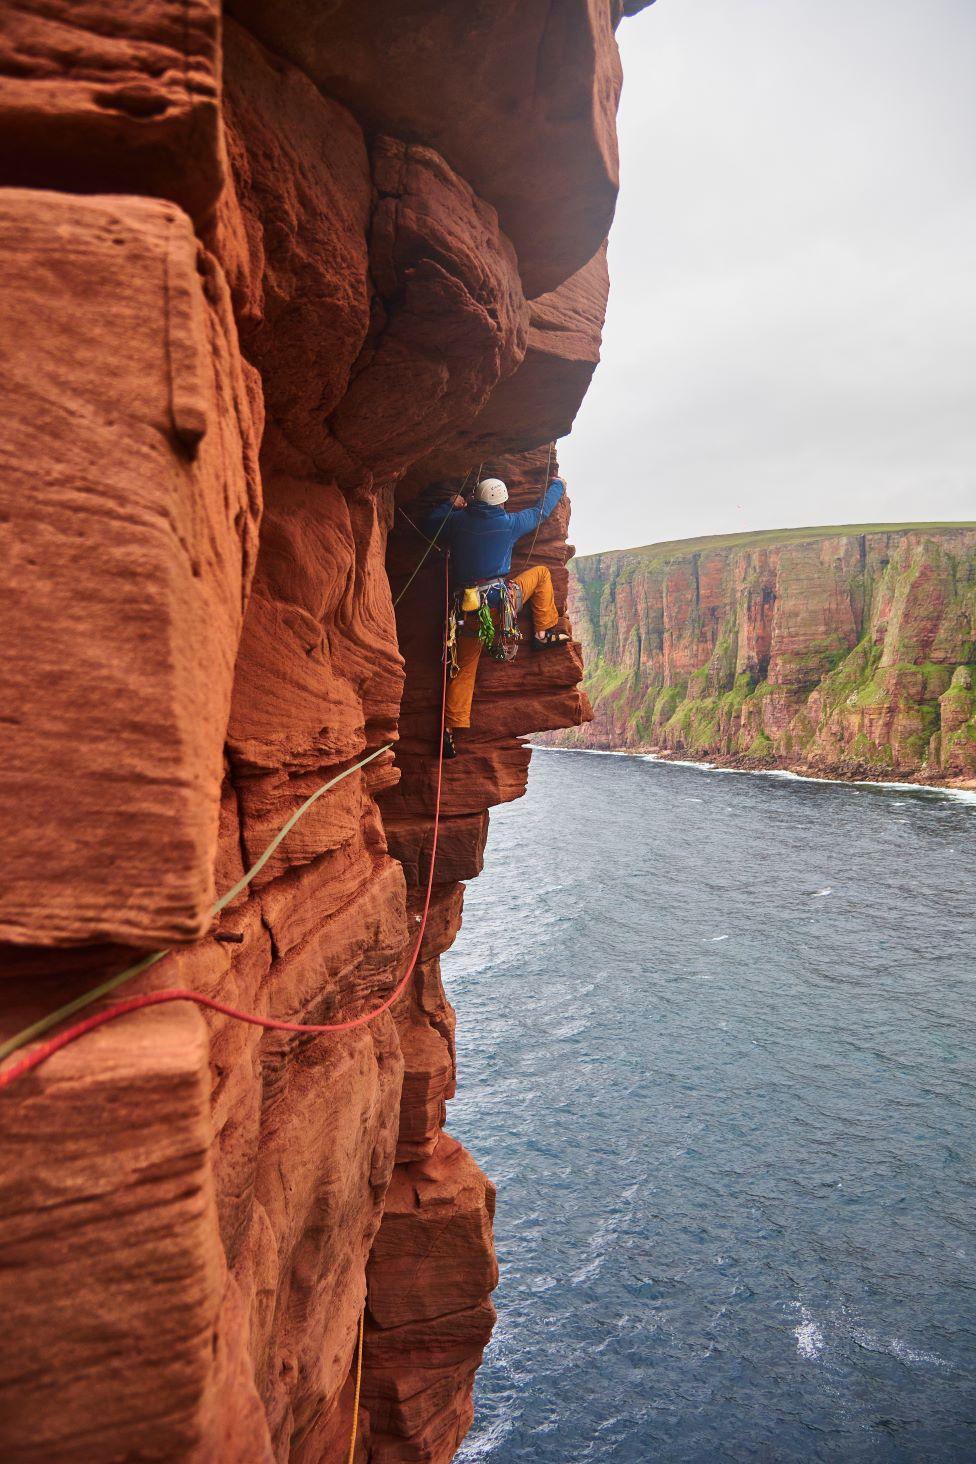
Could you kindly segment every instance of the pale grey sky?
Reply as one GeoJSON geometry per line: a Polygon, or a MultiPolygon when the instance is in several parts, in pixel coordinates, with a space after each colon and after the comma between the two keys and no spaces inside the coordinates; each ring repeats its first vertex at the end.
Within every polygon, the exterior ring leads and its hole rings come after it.
{"type": "Polygon", "coordinates": [[[795,525],[891,520],[976,518],[976,0],[661,0],[618,32],[626,74],[620,120],[622,191],[610,242],[611,297],[601,365],[560,458],[574,501],[572,537],[581,553],[683,536],[795,525]]]}

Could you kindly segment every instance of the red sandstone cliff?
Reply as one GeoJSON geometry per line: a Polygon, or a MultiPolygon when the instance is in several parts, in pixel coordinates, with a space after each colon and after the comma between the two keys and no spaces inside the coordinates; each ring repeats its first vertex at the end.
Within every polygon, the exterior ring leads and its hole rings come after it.
{"type": "Polygon", "coordinates": [[[976,526],[905,525],[862,531],[854,529],[791,530],[658,546],[581,558],[572,565],[570,605],[587,656],[586,688],[593,699],[594,721],[555,740],[565,745],[651,749],[798,768],[831,776],[875,775],[957,780],[976,779],[976,526]]]}
{"type": "MultiPolygon", "coordinates": [[[[403,971],[429,866],[438,686],[440,567],[433,555],[394,613],[392,600],[423,548],[396,510],[434,478],[461,477],[480,462],[507,477],[518,507],[541,492],[549,440],[568,429],[596,362],[607,286],[603,247],[616,193],[617,0],[492,0],[473,9],[443,0],[286,0],[150,0],[136,8],[82,0],[5,3],[0,38],[0,224],[4,246],[0,537],[8,592],[0,767],[2,1030],[5,1036],[159,945],[174,952],[127,989],[183,985],[256,1012],[305,1023],[348,1017],[380,1002],[403,971]],[[317,804],[215,926],[207,912],[314,787],[391,739],[397,746],[317,804]]],[[[580,653],[575,649],[484,670],[465,755],[448,768],[432,915],[414,979],[391,1015],[332,1038],[270,1033],[181,1005],[133,1015],[69,1047],[2,1097],[2,1452],[4,1460],[344,1460],[352,1421],[354,1337],[366,1298],[366,1338],[358,1459],[447,1461],[471,1420],[471,1382],[493,1322],[492,1184],[442,1126],[454,1083],[454,1018],[439,979],[439,957],[459,929],[463,883],[480,871],[490,806],[523,792],[530,757],[522,734],[581,720],[580,653]]],[[[538,536],[564,599],[568,506],[538,536]]]]}

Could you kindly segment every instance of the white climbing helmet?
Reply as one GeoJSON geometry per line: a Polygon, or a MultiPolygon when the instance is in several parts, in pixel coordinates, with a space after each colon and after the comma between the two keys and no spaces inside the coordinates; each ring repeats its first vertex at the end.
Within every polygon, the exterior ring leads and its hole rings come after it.
{"type": "Polygon", "coordinates": [[[487,478],[480,481],[476,488],[474,496],[476,500],[493,506],[500,506],[508,500],[508,491],[504,482],[497,478],[487,478]]]}

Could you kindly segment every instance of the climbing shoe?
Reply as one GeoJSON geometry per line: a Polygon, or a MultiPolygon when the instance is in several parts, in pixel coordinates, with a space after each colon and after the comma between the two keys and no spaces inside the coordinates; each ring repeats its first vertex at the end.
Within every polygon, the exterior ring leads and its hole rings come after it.
{"type": "Polygon", "coordinates": [[[457,753],[451,729],[445,729],[443,734],[442,747],[442,755],[444,759],[450,759],[455,757],[457,753]]]}
{"type": "Polygon", "coordinates": [[[535,650],[543,650],[569,644],[570,636],[554,628],[545,631],[541,636],[533,632],[532,643],[535,650]]]}

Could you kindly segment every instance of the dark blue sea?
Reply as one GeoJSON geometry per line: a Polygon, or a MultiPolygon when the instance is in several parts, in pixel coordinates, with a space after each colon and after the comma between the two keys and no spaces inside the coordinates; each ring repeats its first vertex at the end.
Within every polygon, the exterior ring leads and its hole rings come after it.
{"type": "Polygon", "coordinates": [[[476,1423],[459,1457],[493,1464],[753,1460],[976,1460],[976,1048],[974,1044],[976,808],[974,796],[726,773],[617,756],[536,752],[526,800],[493,813],[486,871],[467,891],[463,932],[443,968],[458,1013],[459,1089],[449,1124],[498,1184],[499,1322],[476,1387],[476,1423]]]}

